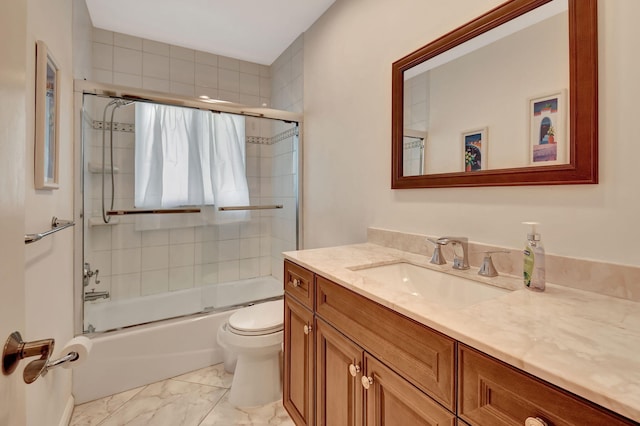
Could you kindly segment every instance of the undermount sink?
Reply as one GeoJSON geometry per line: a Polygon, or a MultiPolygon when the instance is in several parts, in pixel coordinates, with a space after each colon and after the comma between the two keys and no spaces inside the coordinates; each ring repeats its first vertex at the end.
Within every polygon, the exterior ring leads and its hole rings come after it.
{"type": "Polygon", "coordinates": [[[392,285],[394,289],[402,291],[417,297],[423,298],[431,302],[443,305],[452,308],[462,308],[506,294],[509,290],[438,271],[418,266],[404,262],[380,266],[377,266],[354,270],[356,273],[379,282],[392,285]]]}

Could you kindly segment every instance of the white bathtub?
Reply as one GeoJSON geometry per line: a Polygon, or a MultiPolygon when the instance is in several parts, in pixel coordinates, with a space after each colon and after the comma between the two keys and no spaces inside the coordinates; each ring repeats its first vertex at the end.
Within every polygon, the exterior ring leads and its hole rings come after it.
{"type": "MultiPolygon", "coordinates": [[[[197,369],[223,362],[223,353],[216,341],[216,331],[235,310],[220,312],[213,312],[151,323],[111,332],[91,336],[93,346],[87,361],[73,370],[73,392],[76,404],[82,403],[172,377],[197,369]]],[[[131,323],[144,308],[160,318],[181,315],[178,311],[191,309],[196,292],[199,306],[226,306],[246,303],[250,301],[283,294],[281,283],[274,278],[249,280],[232,284],[236,292],[224,291],[222,286],[208,286],[203,292],[190,290],[170,293],[120,302],[93,303],[85,313],[89,322],[94,321],[97,329],[109,329],[122,327],[121,323],[131,323]],[[206,301],[214,301],[213,296],[222,303],[200,304],[201,296],[206,301]]]]}

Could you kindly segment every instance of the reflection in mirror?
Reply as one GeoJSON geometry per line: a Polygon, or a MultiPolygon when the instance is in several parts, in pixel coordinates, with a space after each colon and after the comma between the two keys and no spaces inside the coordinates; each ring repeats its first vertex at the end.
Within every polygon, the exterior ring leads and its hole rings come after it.
{"type": "Polygon", "coordinates": [[[559,0],[512,0],[394,63],[393,116],[393,188],[447,186],[511,185],[553,183],[597,183],[597,85],[595,1],[559,0]],[[587,118],[586,122],[577,120],[579,114],[587,118]]]}

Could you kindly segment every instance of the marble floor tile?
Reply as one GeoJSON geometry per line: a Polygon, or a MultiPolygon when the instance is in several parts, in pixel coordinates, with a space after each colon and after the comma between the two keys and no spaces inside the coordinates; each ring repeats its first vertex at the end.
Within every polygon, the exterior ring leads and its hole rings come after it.
{"type": "Polygon", "coordinates": [[[82,404],[75,407],[73,413],[69,426],[93,426],[98,424],[118,409],[144,388],[142,387],[141,387],[82,404]]]}
{"type": "Polygon", "coordinates": [[[225,371],[223,364],[219,364],[208,367],[188,373],[172,378],[174,380],[219,387],[226,388],[230,388],[233,380],[233,375],[225,371]]]}
{"type": "Polygon", "coordinates": [[[221,388],[173,380],[167,380],[162,382],[155,383],[147,386],[126,404],[106,419],[100,426],[126,425],[131,426],[143,425],[154,426],[190,426],[199,425],[212,408],[228,390],[221,388]]]}
{"type": "Polygon", "coordinates": [[[245,425],[265,425],[296,426],[290,418],[282,405],[282,400],[273,403],[258,407],[244,408],[237,408],[231,405],[228,400],[228,392],[223,398],[200,424],[200,426],[245,425]]]}

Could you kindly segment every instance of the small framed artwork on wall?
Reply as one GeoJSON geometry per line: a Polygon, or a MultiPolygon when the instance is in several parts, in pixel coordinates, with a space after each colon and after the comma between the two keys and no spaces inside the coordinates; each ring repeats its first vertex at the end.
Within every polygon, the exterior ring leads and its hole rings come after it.
{"type": "Polygon", "coordinates": [[[36,50],[35,125],[35,189],[58,189],[59,124],[59,68],[44,42],[37,41],[36,50]]]}
{"type": "Polygon", "coordinates": [[[487,148],[488,142],[487,136],[488,134],[488,127],[462,132],[462,142],[464,155],[463,158],[463,171],[469,172],[485,170],[488,168],[487,148]]]}
{"type": "Polygon", "coordinates": [[[567,142],[565,126],[565,116],[566,112],[565,108],[565,89],[545,95],[529,99],[529,116],[530,136],[529,163],[533,165],[566,164],[568,143],[567,142]]]}

